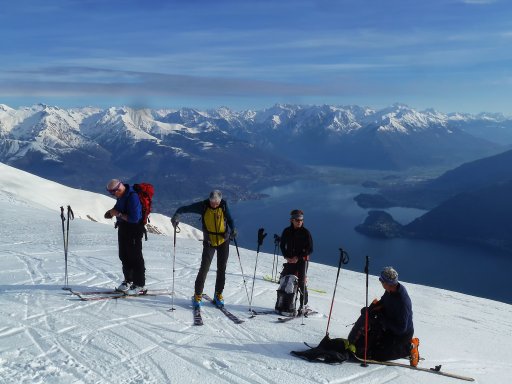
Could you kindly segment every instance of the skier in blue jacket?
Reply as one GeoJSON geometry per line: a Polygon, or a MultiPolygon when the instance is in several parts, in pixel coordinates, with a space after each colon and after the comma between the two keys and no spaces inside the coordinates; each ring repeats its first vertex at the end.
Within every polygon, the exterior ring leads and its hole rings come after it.
{"type": "Polygon", "coordinates": [[[118,235],[119,257],[122,263],[122,267],[124,278],[123,282],[115,289],[130,295],[142,294],[146,292],[145,285],[145,264],[142,252],[142,239],[144,232],[144,226],[142,223],[142,206],[138,194],[134,191],[133,186],[123,183],[117,179],[112,179],[107,186],[108,192],[117,199],[114,207],[105,213],[105,218],[111,218],[116,217],[116,228],[118,228],[118,235]]]}

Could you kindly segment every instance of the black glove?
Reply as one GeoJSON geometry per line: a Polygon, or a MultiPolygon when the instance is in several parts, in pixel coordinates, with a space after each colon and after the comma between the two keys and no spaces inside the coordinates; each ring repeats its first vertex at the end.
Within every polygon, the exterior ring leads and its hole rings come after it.
{"type": "Polygon", "coordinates": [[[237,236],[237,232],[236,228],[233,228],[231,232],[229,238],[231,239],[229,240],[234,240],[237,236]]]}
{"type": "Polygon", "coordinates": [[[109,219],[113,218],[112,217],[111,210],[109,210],[105,212],[104,217],[104,218],[109,219]]]}
{"type": "Polygon", "coordinates": [[[176,228],[180,221],[179,219],[180,219],[179,215],[178,214],[174,214],[172,218],[171,217],[171,222],[173,226],[174,227],[176,228]]]}

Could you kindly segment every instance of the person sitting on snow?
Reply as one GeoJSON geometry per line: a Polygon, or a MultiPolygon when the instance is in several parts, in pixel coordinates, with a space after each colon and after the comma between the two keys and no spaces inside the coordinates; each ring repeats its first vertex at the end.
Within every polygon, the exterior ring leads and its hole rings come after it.
{"type": "Polygon", "coordinates": [[[317,347],[304,351],[292,351],[292,354],[310,361],[322,361],[330,363],[339,363],[349,359],[354,355],[361,360],[365,358],[369,360],[384,361],[408,357],[412,366],[417,366],[419,359],[418,345],[420,341],[416,338],[412,338],[414,333],[412,303],[405,287],[398,282],[398,273],[391,267],[387,267],[382,270],[379,279],[385,291],[380,300],[375,299],[368,309],[368,340],[365,342],[366,307],[361,308],[361,315],[355,323],[347,339],[339,338],[331,339],[327,333],[317,347]]]}
{"type": "MultiPolygon", "coordinates": [[[[381,273],[379,279],[385,292],[379,301],[375,299],[368,308],[368,340],[366,354],[367,358],[380,361],[392,360],[405,357],[410,357],[411,350],[417,354],[418,339],[412,339],[414,333],[412,303],[406,289],[398,280],[398,272],[391,267],[385,267],[381,273]]],[[[366,306],[361,311],[361,315],[353,327],[348,337],[349,343],[355,346],[355,354],[360,357],[365,357],[365,330],[366,306]]],[[[417,365],[417,359],[411,359],[411,365],[417,365]]]]}

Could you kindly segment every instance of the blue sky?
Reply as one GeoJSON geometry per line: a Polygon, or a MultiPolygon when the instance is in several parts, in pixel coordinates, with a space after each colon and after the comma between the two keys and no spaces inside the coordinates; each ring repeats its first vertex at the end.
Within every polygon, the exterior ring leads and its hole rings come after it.
{"type": "Polygon", "coordinates": [[[235,110],[268,108],[276,103],[345,105],[354,104],[382,108],[398,102],[420,109],[432,108],[444,112],[500,112],[512,115],[512,2],[505,0],[317,0],[185,0],[181,1],[139,0],[18,0],[3,2],[0,17],[0,103],[14,107],[43,103],[65,107],[92,105],[101,107],[127,105],[137,107],[171,108],[188,107],[203,109],[225,106],[235,110]]]}

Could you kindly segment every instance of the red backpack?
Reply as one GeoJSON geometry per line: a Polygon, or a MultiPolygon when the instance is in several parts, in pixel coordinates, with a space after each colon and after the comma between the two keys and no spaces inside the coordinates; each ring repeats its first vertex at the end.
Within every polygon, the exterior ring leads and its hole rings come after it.
{"type": "Polygon", "coordinates": [[[149,221],[148,217],[151,212],[152,200],[154,193],[154,188],[152,184],[146,183],[140,183],[135,185],[134,183],[133,188],[138,195],[142,206],[142,222],[145,226],[149,221]]]}

